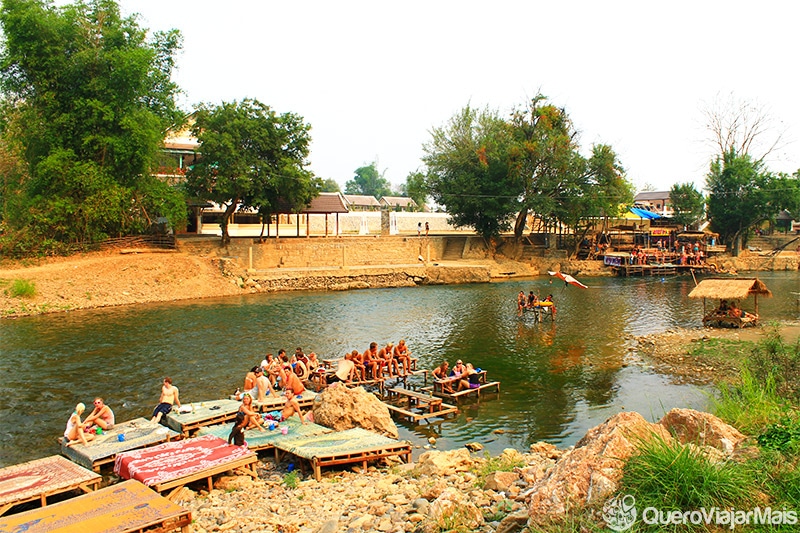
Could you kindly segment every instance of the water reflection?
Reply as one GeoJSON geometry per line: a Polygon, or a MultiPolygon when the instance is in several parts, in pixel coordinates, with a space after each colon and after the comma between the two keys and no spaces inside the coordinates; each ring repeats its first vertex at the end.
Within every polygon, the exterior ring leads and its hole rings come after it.
{"type": "MultiPolygon", "coordinates": [[[[707,398],[697,388],[673,384],[669,379],[637,366],[626,366],[627,337],[679,326],[699,326],[702,303],[685,298],[694,285],[691,278],[616,279],[602,278],[589,280],[590,289],[566,288],[543,279],[488,284],[324,293],[269,294],[87,311],[1,321],[0,394],[0,465],[10,464],[58,452],[54,444],[74,404],[101,395],[122,420],[149,414],[157,401],[162,377],[171,375],[185,403],[223,397],[240,385],[246,369],[261,360],[264,353],[300,346],[325,358],[340,356],[351,349],[365,350],[371,341],[407,340],[422,368],[434,368],[444,357],[452,363],[458,358],[488,370],[490,379],[502,381],[501,394],[484,396],[479,402],[462,403],[458,418],[419,426],[401,425],[401,436],[421,444],[434,435],[443,449],[478,440],[494,453],[508,446],[522,448],[542,438],[561,445],[573,444],[589,428],[622,409],[635,410],[654,420],[673,406],[704,406],[707,398]],[[534,323],[532,316],[516,317],[515,296],[520,289],[554,295],[559,309],[555,322],[534,323]]],[[[763,316],[787,319],[797,318],[797,305],[790,292],[798,292],[797,273],[767,273],[761,276],[777,297],[759,302],[763,316]]]]}

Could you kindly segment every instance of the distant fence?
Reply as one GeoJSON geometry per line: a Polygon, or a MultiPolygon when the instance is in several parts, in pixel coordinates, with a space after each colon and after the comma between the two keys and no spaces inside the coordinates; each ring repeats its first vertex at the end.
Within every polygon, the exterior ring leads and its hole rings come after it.
{"type": "Polygon", "coordinates": [[[138,235],[136,236],[129,236],[107,239],[98,243],[91,245],[92,248],[106,251],[127,248],[151,248],[176,249],[176,241],[174,235],[138,235]]]}

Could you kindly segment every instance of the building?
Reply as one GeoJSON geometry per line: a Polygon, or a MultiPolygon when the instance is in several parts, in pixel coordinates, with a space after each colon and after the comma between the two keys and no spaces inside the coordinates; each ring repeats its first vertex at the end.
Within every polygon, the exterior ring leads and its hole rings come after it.
{"type": "Polygon", "coordinates": [[[344,197],[347,203],[347,206],[350,211],[379,211],[381,208],[381,204],[374,196],[364,195],[353,195],[345,194],[344,197]]]}
{"type": "Polygon", "coordinates": [[[414,200],[408,197],[384,196],[379,201],[380,205],[394,211],[416,211],[418,206],[414,200]]]}
{"type": "Polygon", "coordinates": [[[672,216],[673,210],[670,204],[670,191],[644,191],[637,194],[634,199],[634,204],[638,207],[642,207],[654,212],[662,216],[672,216]]]}

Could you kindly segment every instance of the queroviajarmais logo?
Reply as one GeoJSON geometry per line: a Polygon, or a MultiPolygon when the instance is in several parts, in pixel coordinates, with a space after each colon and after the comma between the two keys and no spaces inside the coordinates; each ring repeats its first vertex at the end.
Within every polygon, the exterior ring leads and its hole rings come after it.
{"type": "Polygon", "coordinates": [[[606,501],[603,507],[603,518],[609,528],[615,531],[620,532],[625,531],[633,525],[636,519],[635,497],[629,494],[624,495],[620,494],[606,501]]]}

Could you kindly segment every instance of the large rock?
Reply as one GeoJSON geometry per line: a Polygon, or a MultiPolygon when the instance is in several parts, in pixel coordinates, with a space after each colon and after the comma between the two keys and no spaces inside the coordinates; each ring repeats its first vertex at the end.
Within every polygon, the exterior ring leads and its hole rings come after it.
{"type": "Polygon", "coordinates": [[[429,516],[434,523],[440,530],[465,528],[468,530],[477,530],[484,522],[483,514],[479,508],[469,500],[467,496],[457,489],[449,486],[438,498],[431,503],[429,512],[429,516]]]}
{"type": "Polygon", "coordinates": [[[664,426],[649,423],[637,412],[623,412],[609,419],[604,423],[589,430],[571,451],[565,452],[545,477],[534,484],[530,491],[531,498],[529,510],[532,517],[565,513],[568,508],[602,502],[617,490],[625,462],[635,451],[639,442],[657,435],[667,440],[672,439],[664,426]]]}
{"type": "Polygon", "coordinates": [[[727,424],[715,416],[708,413],[687,409],[674,408],[657,423],[664,427],[683,444],[694,444],[700,446],[710,446],[730,455],[734,452],[736,448],[746,437],[735,428],[727,424]]]}
{"type": "Polygon", "coordinates": [[[393,438],[398,438],[398,430],[390,415],[388,407],[372,394],[368,393],[361,387],[349,388],[337,383],[328,387],[318,396],[313,408],[314,421],[338,431],[359,427],[393,438]]]}
{"type": "Polygon", "coordinates": [[[433,476],[447,476],[459,472],[467,472],[475,462],[466,448],[461,448],[456,450],[444,451],[431,451],[423,453],[418,460],[418,473],[433,476]]]}

